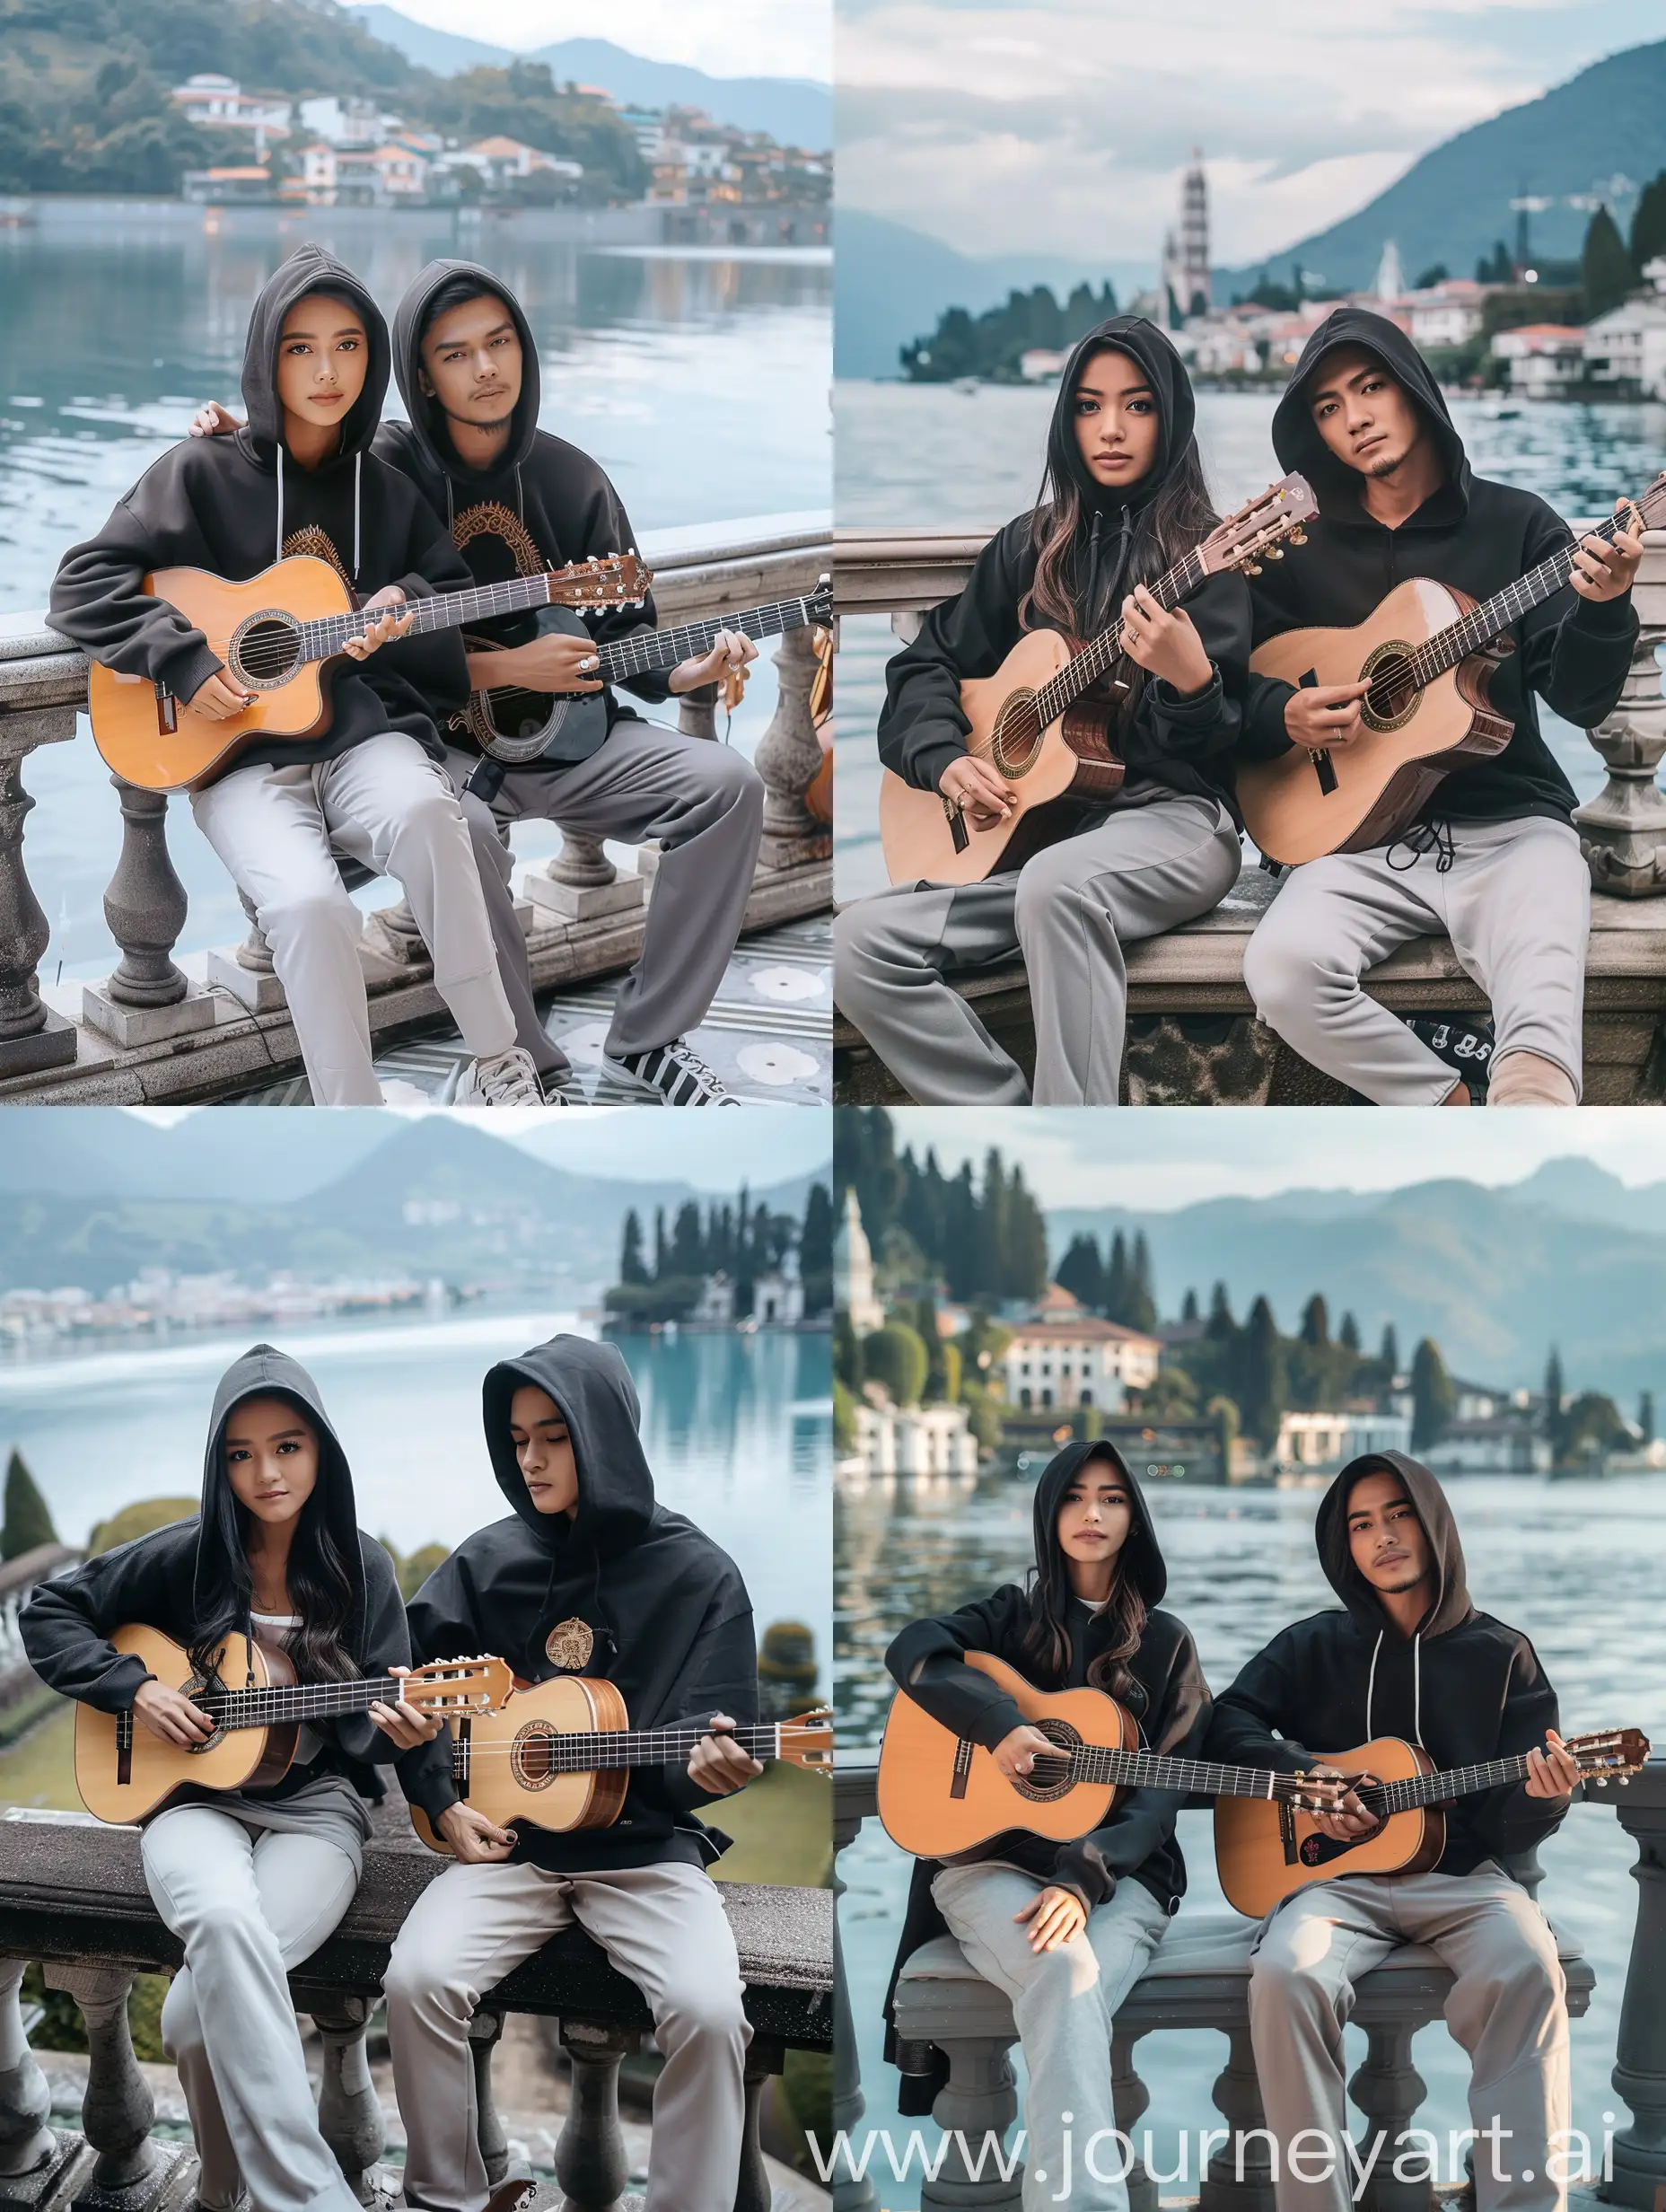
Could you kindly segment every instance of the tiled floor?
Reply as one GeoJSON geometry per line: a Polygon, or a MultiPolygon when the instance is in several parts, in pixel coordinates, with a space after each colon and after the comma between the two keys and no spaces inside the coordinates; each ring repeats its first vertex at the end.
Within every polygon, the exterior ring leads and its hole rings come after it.
{"type": "MultiPolygon", "coordinates": [[[[830,917],[821,916],[793,922],[741,941],[706,1020],[693,1033],[691,1041],[732,1093],[750,1103],[826,1105],[831,1097],[832,944],[830,917]]],[[[660,1094],[603,1066],[602,1050],[618,979],[609,979],[539,1000],[546,1029],[563,1047],[574,1068],[566,1091],[575,1102],[662,1104],[660,1094]]],[[[377,1075],[415,1085],[439,1104],[448,1102],[469,1058],[460,1038],[450,1032],[390,1047],[377,1055],[377,1075]]],[[[311,1102],[305,1077],[298,1075],[251,1090],[233,1102],[241,1104],[304,1104],[311,1102]]]]}

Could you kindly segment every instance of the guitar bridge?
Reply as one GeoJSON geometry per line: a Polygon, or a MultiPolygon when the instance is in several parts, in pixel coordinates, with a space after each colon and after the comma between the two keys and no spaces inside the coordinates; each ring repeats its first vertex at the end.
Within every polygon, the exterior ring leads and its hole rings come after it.
{"type": "Polygon", "coordinates": [[[1326,795],[1333,794],[1338,787],[1338,780],[1328,748],[1314,750],[1311,756],[1321,793],[1326,795]]]}
{"type": "Polygon", "coordinates": [[[162,735],[174,734],[178,728],[178,703],[176,698],[167,687],[159,682],[153,686],[156,697],[158,733],[162,735]]]}
{"type": "Polygon", "coordinates": [[[974,1746],[969,1739],[961,1738],[957,1740],[950,1791],[950,1797],[954,1800],[963,1799],[966,1795],[974,1746]]]}
{"type": "Polygon", "coordinates": [[[456,1724],[453,1751],[453,1782],[460,1801],[466,1802],[469,1797],[471,1765],[471,1718],[464,1717],[456,1724]]]}
{"type": "Polygon", "coordinates": [[[1278,1804],[1279,1829],[1285,1864],[1289,1867],[1299,1863],[1293,1808],[1288,1800],[1281,1799],[1278,1804]]]}
{"type": "Polygon", "coordinates": [[[116,1715],[117,1769],[118,1786],[131,1784],[134,1717],[129,1708],[116,1715]]]}
{"type": "Polygon", "coordinates": [[[969,835],[965,823],[962,809],[959,803],[945,797],[943,802],[954,850],[957,855],[966,853],[969,845],[969,835]]]}

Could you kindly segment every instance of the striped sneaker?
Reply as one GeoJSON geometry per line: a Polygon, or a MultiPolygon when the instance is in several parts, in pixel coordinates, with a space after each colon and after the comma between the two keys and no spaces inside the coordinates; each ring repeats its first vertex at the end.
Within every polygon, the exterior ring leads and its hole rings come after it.
{"type": "Polygon", "coordinates": [[[530,1055],[522,1048],[513,1047],[487,1059],[476,1058],[462,1073],[452,1102],[457,1107],[470,1108],[539,1106],[546,1102],[543,1088],[530,1055]]]}
{"type": "Polygon", "coordinates": [[[611,1062],[642,1083],[659,1091],[669,1104],[679,1106],[738,1106],[741,1102],[729,1093],[710,1066],[681,1038],[639,1053],[609,1056],[611,1062]]]}

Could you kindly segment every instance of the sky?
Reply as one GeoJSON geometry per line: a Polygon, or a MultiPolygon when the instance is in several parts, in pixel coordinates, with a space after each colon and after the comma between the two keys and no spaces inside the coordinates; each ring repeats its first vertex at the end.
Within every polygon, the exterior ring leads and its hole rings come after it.
{"type": "Polygon", "coordinates": [[[1470,125],[1539,95],[1604,56],[1666,33],[1660,0],[1442,0],[1364,5],[1358,0],[1169,0],[1156,8],[1125,0],[837,0],[839,201],[928,233],[975,257],[1032,251],[1103,263],[1156,260],[1191,148],[1201,145],[1211,186],[1215,265],[1232,266],[1270,255],[1363,206],[1428,149],[1470,125]]]}
{"type": "Polygon", "coordinates": [[[574,0],[499,0],[487,12],[474,0],[390,0],[399,13],[427,26],[524,52],[569,38],[603,38],[648,58],[694,66],[719,76],[780,75],[831,80],[831,0],[613,0],[605,13],[574,0]]]}
{"type": "Polygon", "coordinates": [[[1521,1181],[1549,1159],[1588,1158],[1630,1187],[1666,1180],[1666,1117],[1629,1109],[1583,1108],[1576,1113],[1431,1111],[1427,1110],[1276,1110],[1168,1109],[1107,1113],[1102,1110],[1046,1110],[912,1109],[892,1114],[898,1146],[910,1144],[918,1158],[932,1146],[946,1175],[969,1157],[977,1169],[991,1144],[1022,1164],[1028,1182],[1046,1209],[1112,1205],[1163,1212],[1221,1196],[1259,1197],[1293,1189],[1389,1190],[1449,1177],[1495,1187],[1521,1181]]]}

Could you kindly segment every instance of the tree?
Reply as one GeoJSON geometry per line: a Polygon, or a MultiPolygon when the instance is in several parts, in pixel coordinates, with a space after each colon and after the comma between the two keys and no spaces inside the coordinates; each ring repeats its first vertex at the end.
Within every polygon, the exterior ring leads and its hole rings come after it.
{"type": "Polygon", "coordinates": [[[1357,1357],[1361,1352],[1361,1339],[1358,1325],[1351,1311],[1346,1311],[1343,1315],[1338,1332],[1338,1341],[1345,1349],[1357,1357]]]}
{"type": "Polygon", "coordinates": [[[934,1299],[928,1292],[916,1302],[914,1327],[926,1350],[927,1367],[922,1391],[923,1402],[934,1404],[948,1401],[947,1368],[944,1355],[944,1341],[940,1331],[934,1299]]]}
{"type": "Polygon", "coordinates": [[[48,1505],[20,1452],[14,1449],[10,1453],[4,1487],[4,1524],[0,1524],[0,1561],[10,1562],[30,1549],[59,1541],[48,1505]]]}
{"type": "Polygon", "coordinates": [[[1634,211],[1629,239],[1630,259],[1640,278],[1647,261],[1666,254],[1666,171],[1662,171],[1642,188],[1634,211]]]}
{"type": "Polygon", "coordinates": [[[860,1391],[864,1376],[861,1345],[852,1323],[848,1311],[840,1308],[836,1313],[834,1324],[834,1364],[836,1375],[851,1392],[860,1391]]]}
{"type": "Polygon", "coordinates": [[[1151,1256],[1146,1237],[1143,1230],[1136,1233],[1129,1268],[1129,1285],[1125,1326],[1148,1332],[1154,1329],[1158,1319],[1151,1256]]]}
{"type": "Polygon", "coordinates": [[[1548,1356],[1544,1381],[1544,1391],[1548,1417],[1553,1422],[1562,1412],[1565,1400],[1565,1392],[1563,1370],[1558,1349],[1553,1345],[1548,1356]]]}
{"type": "Polygon", "coordinates": [[[817,1181],[809,1191],[799,1249],[799,1268],[803,1285],[806,1312],[824,1314],[833,1304],[833,1259],[834,1221],[831,1194],[827,1185],[817,1181]]]}
{"type": "Polygon", "coordinates": [[[1590,220],[1580,259],[1587,318],[1593,320],[1622,303],[1636,285],[1636,275],[1626,245],[1606,206],[1600,206],[1590,220]]]}
{"type": "Polygon", "coordinates": [[[1328,1310],[1323,1295],[1316,1292],[1309,1300],[1303,1312],[1301,1329],[1301,1340],[1311,1348],[1322,1349],[1329,1344],[1328,1310]]]}
{"type": "Polygon", "coordinates": [[[1439,1441],[1452,1419],[1456,1397],[1438,1347],[1426,1337],[1420,1340],[1414,1355],[1411,1379],[1413,1401],[1412,1449],[1420,1450],[1439,1441]]]}
{"type": "Polygon", "coordinates": [[[1427,289],[1448,280],[1450,274],[1447,265],[1443,262],[1436,262],[1425,269],[1416,278],[1414,289],[1418,290],[1427,289]]]}
{"type": "Polygon", "coordinates": [[[653,1279],[657,1281],[664,1278],[668,1272],[668,1250],[663,1207],[656,1207],[654,1221],[654,1246],[653,1279]]]}
{"type": "Polygon", "coordinates": [[[1210,1310],[1206,1328],[1206,1338],[1214,1342],[1231,1342],[1237,1336],[1237,1326],[1232,1314],[1226,1287],[1223,1282],[1217,1280],[1212,1290],[1210,1310]]]}
{"type": "Polygon", "coordinates": [[[1514,276],[1513,264],[1504,241],[1495,241],[1492,255],[1478,258],[1476,268],[1476,281],[1484,284],[1510,284],[1514,276]]]}
{"type": "Polygon", "coordinates": [[[1196,1322],[1200,1317],[1198,1299],[1195,1289],[1188,1287],[1184,1297],[1180,1317],[1183,1323],[1196,1322]]]}
{"type": "Polygon", "coordinates": [[[917,1406],[926,1380],[928,1356],[925,1345],[915,1330],[902,1323],[892,1323],[865,1337],[862,1346],[864,1369],[867,1378],[882,1385],[897,1407],[917,1406]]]}
{"type": "Polygon", "coordinates": [[[1391,1322],[1385,1324],[1381,1341],[1379,1361],[1390,1381],[1400,1372],[1397,1331],[1391,1322]]]}
{"type": "Polygon", "coordinates": [[[1127,1243],[1124,1234],[1119,1229],[1113,1238],[1105,1279],[1104,1311],[1108,1320],[1127,1327],[1132,1286],[1127,1243]]]}
{"type": "Polygon", "coordinates": [[[1654,1404],[1653,1391],[1645,1389],[1640,1393],[1637,1418],[1637,1425],[1642,1444],[1645,1446],[1654,1441],[1655,1432],[1654,1404]]]}
{"type": "Polygon", "coordinates": [[[1099,1312],[1104,1302],[1105,1286],[1103,1263],[1096,1238],[1090,1234],[1074,1235],[1056,1272],[1056,1281],[1091,1312],[1099,1312]]]}
{"type": "Polygon", "coordinates": [[[705,1242],[699,1205],[689,1199],[679,1208],[672,1234],[670,1261],[671,1274],[679,1277],[698,1277],[706,1273],[705,1242]]]}
{"type": "Polygon", "coordinates": [[[1267,1296],[1258,1295],[1246,1321],[1240,1352],[1241,1391],[1238,1398],[1244,1426],[1264,1450],[1270,1450],[1276,1440],[1285,1401],[1285,1383],[1277,1327],[1267,1296]]]}
{"type": "Polygon", "coordinates": [[[620,1281],[626,1284],[641,1284],[649,1280],[644,1257],[642,1224],[636,1211],[633,1208],[627,1211],[624,1224],[620,1268],[620,1281]]]}

